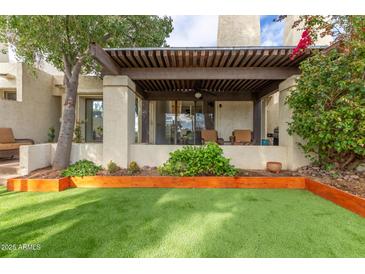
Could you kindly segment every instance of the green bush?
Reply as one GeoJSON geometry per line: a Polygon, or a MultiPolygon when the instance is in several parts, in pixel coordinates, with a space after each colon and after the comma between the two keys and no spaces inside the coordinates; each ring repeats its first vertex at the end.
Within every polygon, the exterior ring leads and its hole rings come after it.
{"type": "Polygon", "coordinates": [[[108,172],[112,174],[113,173],[118,172],[116,171],[120,170],[120,167],[114,162],[113,161],[109,161],[108,166],[107,164],[107,168],[108,172]]]}
{"type": "Polygon", "coordinates": [[[55,129],[54,127],[50,127],[48,130],[48,135],[47,133],[48,137],[48,142],[53,143],[55,139],[56,135],[55,137],[55,129]]]}
{"type": "Polygon", "coordinates": [[[130,162],[130,163],[128,167],[128,173],[134,175],[132,174],[136,174],[140,172],[140,168],[136,162],[134,161],[130,162]]]}
{"type": "Polygon", "coordinates": [[[210,176],[214,175],[219,176],[233,176],[237,174],[236,168],[230,164],[230,160],[224,157],[222,148],[218,145],[214,143],[209,143],[205,145],[197,147],[193,146],[184,146],[183,148],[170,153],[170,157],[168,161],[158,168],[161,175],[184,176],[210,176]]]}
{"type": "Polygon", "coordinates": [[[71,165],[66,169],[62,171],[61,175],[64,177],[71,176],[79,177],[88,176],[93,176],[97,174],[97,172],[101,170],[102,168],[91,161],[85,160],[81,160],[71,165]]]}
{"type": "Polygon", "coordinates": [[[343,169],[356,159],[363,159],[365,155],[365,83],[364,79],[365,65],[365,42],[348,53],[344,53],[333,50],[327,54],[317,54],[301,63],[300,67],[302,72],[296,88],[288,97],[287,102],[293,112],[293,121],[289,123],[289,133],[298,135],[306,141],[300,144],[307,156],[316,164],[328,169],[333,168],[343,169]]]}

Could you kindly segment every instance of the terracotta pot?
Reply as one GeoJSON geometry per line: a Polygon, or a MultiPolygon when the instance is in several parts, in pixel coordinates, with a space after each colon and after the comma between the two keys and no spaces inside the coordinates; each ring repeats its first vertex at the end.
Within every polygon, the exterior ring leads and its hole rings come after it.
{"type": "Polygon", "coordinates": [[[280,173],[280,172],[282,168],[282,163],[280,162],[267,162],[266,165],[267,170],[274,173],[280,173]]]}

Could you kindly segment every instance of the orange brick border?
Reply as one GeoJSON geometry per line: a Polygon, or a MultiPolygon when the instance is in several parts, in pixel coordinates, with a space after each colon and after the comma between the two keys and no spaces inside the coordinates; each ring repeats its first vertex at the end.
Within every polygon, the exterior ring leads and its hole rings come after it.
{"type": "Polygon", "coordinates": [[[71,187],[84,188],[251,188],[274,189],[305,189],[321,197],[347,209],[365,218],[365,199],[311,179],[303,177],[181,177],[147,176],[87,176],[85,177],[68,177],[57,179],[8,179],[7,187],[8,191],[56,192],[64,190],[71,187]]]}

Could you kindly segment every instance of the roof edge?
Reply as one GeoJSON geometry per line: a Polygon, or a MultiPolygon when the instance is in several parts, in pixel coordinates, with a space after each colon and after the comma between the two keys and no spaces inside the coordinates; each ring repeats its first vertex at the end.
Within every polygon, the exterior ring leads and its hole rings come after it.
{"type": "MultiPolygon", "coordinates": [[[[118,50],[123,51],[130,51],[135,50],[139,51],[144,50],[148,50],[152,51],[157,50],[176,51],[189,50],[216,50],[218,51],[223,50],[221,51],[228,50],[264,50],[279,50],[283,49],[284,50],[288,50],[296,48],[296,46],[243,46],[241,47],[140,47],[118,48],[102,48],[106,51],[114,51],[118,50]]],[[[308,48],[311,49],[324,49],[328,47],[329,46],[312,46],[308,48]]]]}

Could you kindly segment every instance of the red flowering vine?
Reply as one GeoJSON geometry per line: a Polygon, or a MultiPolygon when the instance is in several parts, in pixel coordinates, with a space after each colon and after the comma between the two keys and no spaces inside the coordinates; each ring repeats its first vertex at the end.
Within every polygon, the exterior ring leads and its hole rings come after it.
{"type": "Polygon", "coordinates": [[[303,32],[300,40],[298,44],[291,54],[290,57],[292,60],[296,57],[299,56],[304,53],[305,49],[306,49],[311,45],[313,44],[313,40],[311,36],[311,30],[312,29],[308,28],[303,31],[303,32]]]}

